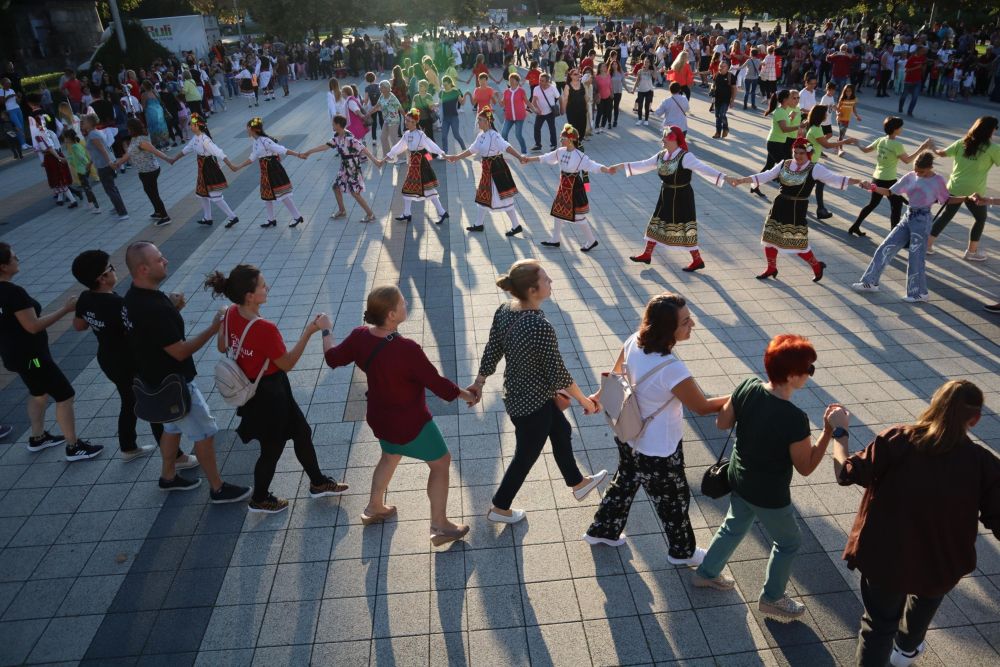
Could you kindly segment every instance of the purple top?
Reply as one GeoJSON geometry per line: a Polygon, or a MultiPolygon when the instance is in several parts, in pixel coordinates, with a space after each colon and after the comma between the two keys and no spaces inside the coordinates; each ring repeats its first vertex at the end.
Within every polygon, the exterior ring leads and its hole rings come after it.
{"type": "Polygon", "coordinates": [[[944,178],[938,174],[923,178],[917,176],[916,172],[912,171],[906,174],[889,189],[894,194],[906,196],[911,209],[922,208],[928,208],[935,202],[943,203],[947,202],[949,195],[944,178]]]}

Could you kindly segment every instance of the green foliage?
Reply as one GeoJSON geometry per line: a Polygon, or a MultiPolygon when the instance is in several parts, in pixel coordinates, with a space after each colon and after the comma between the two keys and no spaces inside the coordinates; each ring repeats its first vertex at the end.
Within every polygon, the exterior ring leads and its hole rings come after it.
{"type": "Polygon", "coordinates": [[[26,90],[35,91],[39,85],[53,90],[57,87],[59,79],[64,72],[58,71],[27,77],[23,77],[21,83],[26,90]]]}
{"type": "Polygon", "coordinates": [[[168,57],[170,52],[150,37],[138,22],[124,22],[124,32],[126,40],[127,51],[124,55],[120,50],[117,36],[113,35],[98,51],[93,61],[102,63],[105,70],[111,73],[117,73],[122,64],[131,68],[148,66],[155,59],[168,57]]]}

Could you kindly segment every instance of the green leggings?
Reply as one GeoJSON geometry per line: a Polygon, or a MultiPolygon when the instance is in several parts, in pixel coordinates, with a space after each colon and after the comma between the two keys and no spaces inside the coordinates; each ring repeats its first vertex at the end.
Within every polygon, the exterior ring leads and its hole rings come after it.
{"type": "Polygon", "coordinates": [[[751,504],[732,492],[730,505],[726,518],[714,537],[703,562],[697,570],[697,575],[711,579],[718,577],[734,552],[752,526],[754,518],[758,518],[773,543],[767,567],[762,598],[769,602],[774,602],[784,597],[794,559],[801,543],[800,531],[794,517],[794,510],[791,504],[781,508],[763,508],[751,504]]]}

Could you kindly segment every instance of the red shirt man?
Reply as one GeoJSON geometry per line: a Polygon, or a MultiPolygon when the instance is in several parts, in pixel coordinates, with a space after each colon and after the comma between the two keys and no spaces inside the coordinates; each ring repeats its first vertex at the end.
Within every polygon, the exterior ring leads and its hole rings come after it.
{"type": "Polygon", "coordinates": [[[847,52],[847,46],[842,46],[839,53],[832,54],[827,57],[827,61],[831,63],[831,78],[836,81],[849,78],[854,57],[847,52]]]}
{"type": "Polygon", "coordinates": [[[927,59],[924,54],[925,49],[921,46],[915,54],[906,59],[904,84],[918,84],[922,82],[927,59]]]}

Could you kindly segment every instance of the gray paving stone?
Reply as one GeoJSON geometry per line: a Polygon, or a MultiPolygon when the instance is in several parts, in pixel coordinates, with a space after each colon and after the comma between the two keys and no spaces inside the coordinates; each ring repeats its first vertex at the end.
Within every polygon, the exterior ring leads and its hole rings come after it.
{"type": "MultiPolygon", "coordinates": [[[[81,573],[86,576],[106,574],[123,574],[128,573],[143,545],[141,541],[134,540],[118,541],[102,541],[95,545],[69,545],[61,548],[82,549],[81,555],[90,554],[81,573]]],[[[41,571],[48,563],[52,570],[59,564],[53,560],[50,564],[50,558],[60,547],[60,545],[53,547],[46,559],[39,567],[41,571]]]]}
{"type": "Polygon", "coordinates": [[[174,653],[197,652],[212,614],[212,609],[207,607],[197,608],[167,609],[162,610],[158,613],[150,635],[144,648],[144,653],[156,654],[161,653],[174,653]]]}
{"type": "Polygon", "coordinates": [[[80,513],[73,515],[55,542],[59,544],[70,544],[98,542],[102,539],[116,512],[109,511],[105,512],[93,511],[95,512],[80,513]]]}
{"type": "Polygon", "coordinates": [[[372,643],[372,652],[371,665],[393,665],[417,667],[428,664],[429,654],[429,640],[426,636],[405,636],[375,639],[372,643]]]}
{"type": "Polygon", "coordinates": [[[296,645],[294,646],[281,646],[258,648],[254,653],[254,660],[252,665],[256,666],[265,667],[277,664],[308,664],[312,650],[312,647],[308,645],[296,645]]]}
{"type": "Polygon", "coordinates": [[[266,605],[262,604],[252,605],[218,606],[214,608],[203,638],[200,647],[201,652],[254,647],[265,613],[266,605]]]}
{"type": "Polygon", "coordinates": [[[57,615],[62,616],[81,616],[91,614],[102,614],[107,613],[126,575],[103,575],[90,577],[79,577],[73,580],[73,584],[59,608],[57,615]]]}
{"type": "Polygon", "coordinates": [[[738,653],[757,650],[766,646],[764,639],[750,610],[744,605],[732,605],[728,606],[703,608],[694,610],[702,628],[727,628],[726,632],[710,632],[705,635],[711,651],[714,656],[732,653],[738,653]]]}
{"type": "Polygon", "coordinates": [[[8,546],[12,548],[43,545],[47,546],[54,543],[70,519],[71,515],[67,514],[46,515],[28,517],[13,538],[9,541],[8,546]]]}
{"type": "Polygon", "coordinates": [[[526,664],[530,661],[525,628],[509,628],[505,629],[469,631],[469,656],[471,665],[510,664],[526,664]]]}
{"type": "Polygon", "coordinates": [[[691,608],[691,604],[680,577],[676,570],[671,569],[652,572],[643,572],[626,575],[636,608],[643,614],[678,610],[691,608]]]}
{"type": "Polygon", "coordinates": [[[470,631],[486,629],[518,627],[525,625],[521,591],[515,586],[498,586],[483,588],[470,588],[466,590],[465,604],[468,621],[468,627],[470,631]]]}
{"type": "Polygon", "coordinates": [[[3,616],[3,621],[22,620],[37,618],[51,618],[62,603],[73,583],[73,578],[34,580],[26,582],[7,608],[3,616]]]}
{"type": "Polygon", "coordinates": [[[110,608],[110,612],[129,612],[159,609],[163,603],[170,588],[175,574],[168,571],[156,571],[154,572],[130,572],[124,579],[110,608]]]}
{"type": "Polygon", "coordinates": [[[30,654],[29,661],[33,663],[64,661],[77,661],[83,658],[93,637],[102,621],[102,615],[82,615],[71,618],[53,618],[38,640],[30,654]]]}
{"type": "Polygon", "coordinates": [[[634,617],[624,618],[589,620],[583,623],[593,663],[596,667],[610,667],[614,665],[632,665],[650,663],[652,659],[639,619],[634,617]]]}
{"type": "Polygon", "coordinates": [[[271,603],[267,607],[262,627],[257,642],[257,646],[278,646],[292,644],[312,644],[316,631],[317,621],[320,611],[320,603],[317,599],[304,601],[271,603]]]}
{"type": "Polygon", "coordinates": [[[48,619],[0,622],[0,644],[4,649],[0,654],[0,664],[7,665],[18,665],[23,663],[28,657],[31,650],[49,623],[48,619]]]}
{"type": "Polygon", "coordinates": [[[203,651],[198,654],[194,663],[195,667],[244,667],[252,662],[254,653],[253,649],[240,649],[237,650],[203,651]]]}
{"type": "Polygon", "coordinates": [[[670,660],[687,660],[711,655],[704,631],[712,632],[718,630],[713,628],[702,628],[695,613],[689,610],[640,616],[645,637],[651,653],[658,663],[670,660]]]}
{"type": "Polygon", "coordinates": [[[261,566],[233,567],[228,568],[216,601],[215,605],[232,605],[250,603],[266,603],[269,599],[277,565],[263,565],[261,566]]]}
{"type": "Polygon", "coordinates": [[[332,526],[298,530],[289,530],[286,535],[280,558],[280,562],[325,561],[329,559],[335,530],[332,526]]]}
{"type": "Polygon", "coordinates": [[[242,533],[239,537],[233,551],[230,561],[231,566],[243,566],[273,564],[278,562],[285,536],[283,531],[262,531],[242,533]]]}
{"type": "Polygon", "coordinates": [[[215,604],[226,574],[226,568],[211,568],[213,569],[180,570],[174,576],[169,589],[162,603],[163,609],[178,608],[210,607],[215,604]]]}
{"type": "Polygon", "coordinates": [[[996,622],[1000,622],[1000,591],[987,577],[965,577],[959,581],[955,588],[948,594],[969,620],[977,624],[996,622]]]}
{"type": "Polygon", "coordinates": [[[32,572],[45,555],[47,548],[42,546],[15,548],[9,547],[0,551],[0,582],[23,581],[28,579],[32,572]]]}
{"type": "Polygon", "coordinates": [[[583,624],[578,622],[548,625],[526,627],[527,638],[532,665],[554,666],[559,665],[583,665],[590,664],[590,656],[583,624]]]}
{"type": "Polygon", "coordinates": [[[971,626],[929,630],[927,634],[927,644],[948,664],[991,665],[996,663],[1000,655],[978,631],[971,626]]]}
{"type": "Polygon", "coordinates": [[[274,602],[317,599],[324,597],[324,586],[328,566],[326,562],[280,563],[277,567],[269,601],[274,602]]]}
{"type": "Polygon", "coordinates": [[[398,637],[408,635],[416,635],[425,636],[429,631],[429,592],[417,592],[377,596],[375,603],[375,619],[372,636],[376,638],[398,637]]]}
{"type": "Polygon", "coordinates": [[[323,641],[341,641],[366,640],[372,638],[372,627],[374,615],[375,601],[374,597],[354,597],[350,598],[331,599],[323,600],[316,628],[316,636],[323,641]]]}
{"type": "Polygon", "coordinates": [[[142,611],[138,612],[110,613],[105,615],[84,657],[103,663],[114,658],[140,655],[156,620],[157,613],[153,611],[142,611]]]}

